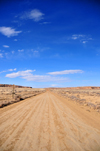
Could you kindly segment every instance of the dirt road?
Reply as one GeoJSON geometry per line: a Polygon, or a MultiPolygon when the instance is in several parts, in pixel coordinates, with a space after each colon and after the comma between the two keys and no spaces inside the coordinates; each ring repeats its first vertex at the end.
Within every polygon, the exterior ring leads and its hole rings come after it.
{"type": "MultiPolygon", "coordinates": [[[[75,111],[70,108],[65,104],[64,103],[61,98],[55,95],[48,91],[47,92],[26,100],[11,105],[4,108],[0,109],[0,151],[100,151],[100,129],[93,127],[85,122],[75,111]]],[[[100,124],[100,121],[98,121],[98,124],[100,124]]]]}

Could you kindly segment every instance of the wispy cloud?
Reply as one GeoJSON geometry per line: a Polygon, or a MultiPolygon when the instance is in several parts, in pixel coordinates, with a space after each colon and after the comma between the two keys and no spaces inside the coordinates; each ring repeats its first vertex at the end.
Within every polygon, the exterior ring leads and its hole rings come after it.
{"type": "Polygon", "coordinates": [[[22,78],[27,80],[28,81],[44,82],[53,82],[51,81],[60,82],[67,82],[70,80],[67,78],[59,77],[55,77],[44,75],[28,75],[30,76],[25,76],[22,78]]]}
{"type": "Polygon", "coordinates": [[[72,34],[72,39],[76,40],[77,39],[86,37],[84,36],[86,35],[81,35],[75,34],[73,36],[72,34]]]}
{"type": "Polygon", "coordinates": [[[0,58],[3,58],[3,54],[1,52],[0,54],[0,58]]]}
{"type": "Polygon", "coordinates": [[[73,42],[77,42],[76,41],[81,43],[84,44],[87,42],[88,42],[90,41],[94,39],[89,35],[78,34],[74,34],[70,36],[64,36],[59,38],[59,40],[57,37],[57,40],[53,41],[58,44],[64,43],[65,44],[71,42],[69,43],[73,42]],[[85,42],[84,43],[84,41],[85,41],[85,42]]]}
{"type": "Polygon", "coordinates": [[[8,69],[8,71],[16,71],[16,67],[15,69],[8,69]]]}
{"type": "Polygon", "coordinates": [[[16,71],[17,69],[15,67],[14,69],[10,69],[1,71],[0,73],[8,72],[11,71],[9,72],[13,71],[16,71]]]}
{"type": "Polygon", "coordinates": [[[83,44],[87,43],[89,41],[82,41],[83,44]]]}
{"type": "Polygon", "coordinates": [[[51,87],[57,87],[57,84],[51,84],[51,87]]]}
{"type": "Polygon", "coordinates": [[[88,38],[88,40],[93,40],[93,38],[88,38]]]}
{"type": "Polygon", "coordinates": [[[22,71],[14,72],[10,74],[6,74],[6,76],[4,77],[13,78],[20,77],[27,80],[28,81],[43,82],[49,82],[53,81],[54,83],[54,81],[59,82],[69,82],[69,79],[68,78],[60,77],[56,77],[48,75],[33,75],[32,72],[36,71],[34,70],[24,70],[26,71],[22,71]]]}
{"type": "Polygon", "coordinates": [[[30,51],[31,57],[36,57],[36,58],[40,56],[39,49],[33,50],[35,49],[31,49],[31,53],[30,51]]]}
{"type": "Polygon", "coordinates": [[[15,36],[16,36],[23,31],[17,31],[11,27],[7,27],[3,26],[4,27],[0,27],[0,32],[4,35],[8,37],[15,36]]]}
{"type": "Polygon", "coordinates": [[[34,51],[33,52],[34,57],[39,57],[39,51],[36,50],[34,51]]]}
{"type": "Polygon", "coordinates": [[[13,78],[19,77],[30,76],[32,74],[30,73],[36,70],[25,70],[27,71],[22,71],[14,72],[10,74],[7,74],[6,77],[13,78]]]}
{"type": "Polygon", "coordinates": [[[81,70],[65,70],[63,71],[50,72],[46,74],[55,75],[59,75],[70,74],[79,73],[83,73],[83,71],[81,70]]]}
{"type": "Polygon", "coordinates": [[[19,52],[23,52],[25,50],[23,49],[19,50],[17,51],[19,52]]]}
{"type": "Polygon", "coordinates": [[[41,24],[47,25],[45,24],[50,24],[52,22],[44,22],[39,24],[43,25],[41,24]]]}
{"type": "Polygon", "coordinates": [[[73,41],[74,40],[78,39],[78,37],[76,36],[72,36],[73,41]]]}
{"type": "Polygon", "coordinates": [[[7,45],[3,45],[4,48],[9,48],[9,46],[7,45]]]}
{"type": "Polygon", "coordinates": [[[0,55],[1,53],[0,58],[13,59],[20,59],[20,60],[24,59],[35,58],[39,58],[41,54],[42,50],[34,49],[19,49],[21,48],[17,49],[17,51],[15,50],[11,50],[7,52],[5,50],[1,50],[0,53],[0,55]]]}
{"type": "Polygon", "coordinates": [[[23,15],[20,16],[21,19],[31,19],[35,21],[36,22],[37,22],[43,19],[44,14],[39,10],[38,9],[34,9],[29,12],[24,12],[23,15]]]}
{"type": "Polygon", "coordinates": [[[16,51],[11,51],[12,54],[16,53],[14,52],[16,51]]]}
{"type": "Polygon", "coordinates": [[[16,39],[14,39],[14,41],[19,41],[16,39]]]}
{"type": "MultiPolygon", "coordinates": [[[[77,40],[77,39],[81,41],[79,42],[82,42],[84,44],[91,40],[94,40],[92,38],[86,35],[79,34],[75,34],[73,35],[72,35],[71,39],[73,40],[77,40]]],[[[69,37],[69,39],[70,39],[70,38],[69,37]]]]}

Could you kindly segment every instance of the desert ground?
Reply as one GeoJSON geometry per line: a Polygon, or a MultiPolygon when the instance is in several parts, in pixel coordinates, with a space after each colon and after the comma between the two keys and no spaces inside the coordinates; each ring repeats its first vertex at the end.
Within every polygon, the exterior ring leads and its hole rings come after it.
{"type": "MultiPolygon", "coordinates": [[[[34,90],[34,94],[37,92],[38,95],[33,95],[33,89],[26,89],[28,90],[16,88],[16,97],[20,93],[21,97],[29,95],[31,97],[27,97],[22,100],[6,106],[2,106],[0,109],[0,151],[100,151],[100,107],[99,109],[100,103],[100,90],[90,90],[62,89],[43,89],[34,90]]],[[[9,89],[8,98],[10,98],[9,93],[11,94],[12,90],[7,88],[3,88],[0,96],[3,100],[4,94],[3,92],[7,93],[9,89]]],[[[7,100],[7,98],[4,99],[7,100]]]]}
{"type": "Polygon", "coordinates": [[[91,110],[92,112],[91,108],[92,109],[94,110],[92,111],[100,112],[100,88],[98,89],[96,88],[92,89],[92,87],[82,87],[84,88],[80,87],[82,88],[76,88],[78,89],[73,88],[67,89],[69,88],[60,89],[62,88],[50,89],[49,89],[50,91],[62,96],[63,97],[70,101],[76,102],[77,103],[81,105],[82,106],[87,106],[88,111],[90,111],[91,110]]]}
{"type": "Polygon", "coordinates": [[[0,107],[3,107],[14,103],[25,99],[28,98],[33,97],[31,96],[35,96],[41,93],[45,92],[45,89],[31,88],[18,88],[14,87],[14,89],[12,84],[12,87],[0,87],[0,107]]]}

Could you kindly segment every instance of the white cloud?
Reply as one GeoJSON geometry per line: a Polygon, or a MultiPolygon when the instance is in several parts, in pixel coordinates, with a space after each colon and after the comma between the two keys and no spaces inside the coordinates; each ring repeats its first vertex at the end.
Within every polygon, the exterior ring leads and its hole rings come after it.
{"type": "Polygon", "coordinates": [[[43,25],[41,24],[47,25],[45,24],[50,24],[52,22],[44,22],[39,24],[43,25]]]}
{"type": "Polygon", "coordinates": [[[75,36],[72,36],[72,40],[73,39],[75,40],[79,38],[75,36]]]}
{"type": "Polygon", "coordinates": [[[84,44],[89,41],[84,41],[82,43],[84,44]]]}
{"type": "Polygon", "coordinates": [[[92,38],[88,38],[88,40],[94,40],[92,38]]]}
{"type": "Polygon", "coordinates": [[[35,57],[39,57],[39,51],[38,50],[34,50],[33,53],[34,58],[35,57]]]}
{"type": "Polygon", "coordinates": [[[16,51],[12,51],[12,54],[16,53],[14,52],[16,51]]]}
{"type": "Polygon", "coordinates": [[[4,72],[7,72],[5,71],[1,71],[0,74],[4,72]]]}
{"type": "Polygon", "coordinates": [[[16,36],[23,31],[14,31],[16,30],[10,27],[6,27],[2,26],[4,27],[0,27],[0,32],[4,35],[8,37],[15,36],[16,36]]]}
{"type": "Polygon", "coordinates": [[[91,40],[94,40],[92,38],[86,35],[82,35],[81,33],[81,35],[77,34],[73,35],[72,35],[71,39],[76,40],[77,39],[81,40],[79,41],[82,42],[84,44],[91,40]]]}
{"type": "Polygon", "coordinates": [[[3,58],[3,54],[1,52],[0,54],[0,58],[3,58]]]}
{"type": "Polygon", "coordinates": [[[50,72],[46,74],[55,75],[59,75],[70,74],[79,73],[83,73],[83,71],[81,70],[65,70],[63,71],[50,72]]]}
{"type": "Polygon", "coordinates": [[[8,48],[10,47],[7,45],[3,45],[3,47],[8,48]]]}
{"type": "Polygon", "coordinates": [[[16,69],[10,69],[2,71],[0,73],[12,71],[16,71],[18,69],[14,68],[16,69]]]}
{"type": "Polygon", "coordinates": [[[22,52],[25,50],[23,49],[17,51],[22,52]]]}
{"type": "Polygon", "coordinates": [[[85,37],[85,35],[81,35],[83,34],[77,36],[81,37],[85,37]]]}
{"type": "Polygon", "coordinates": [[[43,19],[44,14],[39,10],[37,9],[33,9],[33,10],[29,12],[26,12],[19,18],[24,19],[32,19],[36,22],[41,21],[39,20],[43,19]]]}
{"type": "Polygon", "coordinates": [[[74,36],[73,34],[71,38],[74,40],[85,37],[85,35],[81,35],[75,34],[74,36]]]}
{"type": "Polygon", "coordinates": [[[14,41],[19,41],[16,39],[14,39],[14,41]]]}
{"type": "Polygon", "coordinates": [[[56,87],[58,85],[56,84],[51,84],[51,87],[56,87]]]}
{"type": "Polygon", "coordinates": [[[37,9],[35,9],[31,11],[29,15],[29,16],[30,19],[34,19],[34,21],[38,21],[44,18],[43,17],[44,14],[37,9]]]}
{"type": "Polygon", "coordinates": [[[22,71],[14,72],[10,74],[7,74],[6,77],[13,78],[26,76],[33,75],[30,73],[36,70],[25,70],[27,71],[22,71]]]}
{"type": "Polygon", "coordinates": [[[67,78],[59,77],[55,77],[44,75],[30,75],[26,76],[23,76],[23,79],[27,79],[25,80],[30,81],[43,82],[49,82],[53,81],[60,82],[67,82],[70,80],[67,78]]]}
{"type": "Polygon", "coordinates": [[[14,72],[10,74],[6,74],[6,76],[4,77],[13,78],[20,77],[27,80],[28,81],[45,82],[55,81],[58,82],[69,82],[69,79],[67,78],[60,77],[56,77],[48,75],[33,75],[32,72],[36,71],[34,70],[25,70],[27,71],[22,71],[14,72]]]}
{"type": "Polygon", "coordinates": [[[39,55],[39,51],[35,50],[34,52],[33,50],[33,54],[36,55],[34,56],[39,55]]]}
{"type": "Polygon", "coordinates": [[[8,69],[8,71],[13,71],[13,69],[8,69]]]}
{"type": "Polygon", "coordinates": [[[16,67],[15,69],[8,69],[8,71],[16,71],[16,67]]]}

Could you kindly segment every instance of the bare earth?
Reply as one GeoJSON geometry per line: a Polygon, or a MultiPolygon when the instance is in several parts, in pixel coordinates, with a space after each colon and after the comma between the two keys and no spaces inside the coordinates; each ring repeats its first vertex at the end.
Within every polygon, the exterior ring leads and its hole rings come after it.
{"type": "Polygon", "coordinates": [[[39,95],[11,105],[0,109],[0,151],[100,151],[100,114],[96,113],[93,113],[89,112],[72,102],[70,102],[48,91],[44,93],[39,95]]]}

